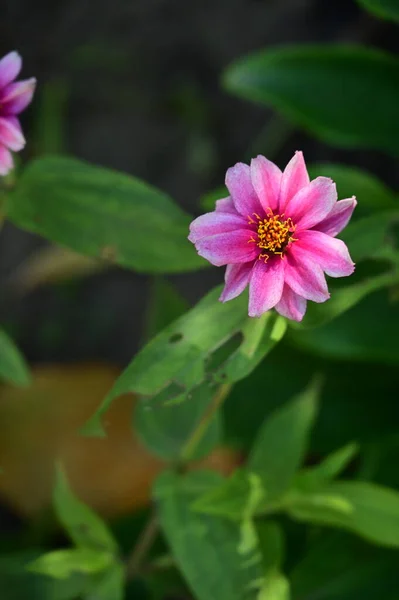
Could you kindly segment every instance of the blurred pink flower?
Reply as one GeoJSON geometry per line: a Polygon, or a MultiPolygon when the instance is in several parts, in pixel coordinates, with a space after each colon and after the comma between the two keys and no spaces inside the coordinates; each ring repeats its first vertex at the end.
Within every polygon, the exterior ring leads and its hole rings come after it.
{"type": "Polygon", "coordinates": [[[13,166],[13,159],[10,150],[17,152],[21,150],[25,145],[25,141],[19,121],[16,115],[23,111],[31,101],[34,92],[36,81],[34,77],[30,79],[17,82],[14,81],[21,69],[22,63],[20,55],[16,52],[11,52],[0,60],[0,175],[5,175],[10,171],[13,166]]]}
{"type": "Polygon", "coordinates": [[[273,307],[282,315],[292,320],[301,321],[306,311],[307,300],[321,303],[330,298],[324,273],[332,277],[350,276],[355,269],[345,243],[335,237],[347,224],[356,205],[355,197],[338,201],[335,183],[327,177],[318,177],[310,182],[302,152],[296,153],[283,172],[274,164],[261,155],[252,160],[250,166],[240,162],[226,172],[226,184],[231,196],[217,201],[215,211],[200,216],[191,223],[189,239],[196,247],[198,254],[217,266],[227,265],[225,276],[225,287],[219,300],[223,302],[236,298],[249,284],[249,316],[258,317],[273,307]]]}

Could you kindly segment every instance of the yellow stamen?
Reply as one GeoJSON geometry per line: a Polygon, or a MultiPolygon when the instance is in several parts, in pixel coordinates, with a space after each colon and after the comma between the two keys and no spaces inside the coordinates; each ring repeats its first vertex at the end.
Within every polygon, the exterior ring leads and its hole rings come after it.
{"type": "MultiPolygon", "coordinates": [[[[296,227],[293,223],[291,218],[285,219],[283,214],[274,214],[270,211],[267,217],[263,219],[254,213],[258,221],[257,226],[257,246],[264,251],[259,255],[259,259],[264,259],[266,263],[271,253],[283,257],[285,248],[292,241],[297,241],[293,236],[296,227]]],[[[252,236],[249,242],[255,242],[252,236]]],[[[248,217],[250,223],[253,222],[252,218],[248,217]]]]}

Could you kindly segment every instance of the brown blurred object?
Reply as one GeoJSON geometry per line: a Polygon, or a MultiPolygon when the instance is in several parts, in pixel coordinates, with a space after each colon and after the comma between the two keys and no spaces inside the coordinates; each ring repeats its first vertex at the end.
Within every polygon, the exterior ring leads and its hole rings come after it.
{"type": "MultiPolygon", "coordinates": [[[[107,438],[89,438],[80,436],[77,432],[95,410],[111,387],[119,373],[118,369],[109,365],[97,364],[39,366],[33,370],[33,385],[24,389],[5,385],[0,388],[0,464],[3,470],[0,476],[0,495],[19,512],[30,517],[50,505],[54,468],[54,459],[59,458],[63,461],[72,487],[77,495],[104,516],[112,517],[136,510],[149,503],[151,485],[154,478],[165,466],[161,460],[151,455],[140,442],[131,427],[135,399],[132,395],[122,396],[113,402],[104,419],[104,424],[108,434],[107,438]]],[[[219,448],[197,466],[206,466],[228,475],[241,461],[238,454],[227,448],[219,448]]]]}
{"type": "Polygon", "coordinates": [[[20,265],[16,269],[8,283],[11,287],[20,293],[26,293],[30,292],[37,287],[44,284],[57,283],[93,274],[109,268],[109,264],[103,261],[82,255],[76,253],[69,249],[50,244],[40,248],[31,255],[20,265]]]}

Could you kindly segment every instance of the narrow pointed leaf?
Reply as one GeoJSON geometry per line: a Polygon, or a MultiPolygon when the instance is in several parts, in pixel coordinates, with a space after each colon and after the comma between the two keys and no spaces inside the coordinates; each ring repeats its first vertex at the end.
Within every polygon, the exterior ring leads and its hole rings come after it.
{"type": "Polygon", "coordinates": [[[67,533],[77,546],[85,548],[89,548],[113,552],[117,551],[117,544],[113,536],[104,522],[97,514],[75,496],[70,487],[63,471],[58,467],[53,499],[54,507],[57,517],[67,533]]]}
{"type": "Polygon", "coordinates": [[[27,567],[31,571],[59,579],[66,579],[74,573],[93,574],[103,570],[109,566],[113,559],[112,554],[101,551],[85,548],[72,548],[74,549],[57,550],[44,554],[37,559],[27,567]]]}
{"type": "Polygon", "coordinates": [[[332,480],[341,474],[341,473],[355,457],[359,450],[359,446],[355,443],[351,443],[332,453],[316,466],[307,468],[299,473],[296,481],[299,487],[316,488],[323,487],[332,480]]]}
{"type": "Polygon", "coordinates": [[[351,481],[337,481],[326,487],[319,493],[299,494],[290,504],[289,513],[293,517],[303,521],[346,529],[359,535],[374,543],[394,548],[399,548],[399,492],[369,482],[351,481]]]}

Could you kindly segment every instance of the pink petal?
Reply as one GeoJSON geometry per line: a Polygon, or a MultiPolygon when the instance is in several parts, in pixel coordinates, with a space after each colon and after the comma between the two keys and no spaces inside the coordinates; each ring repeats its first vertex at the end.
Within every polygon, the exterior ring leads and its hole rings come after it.
{"type": "Polygon", "coordinates": [[[331,211],[337,199],[336,187],[334,183],[331,179],[324,177],[318,177],[307,186],[301,189],[287,204],[284,211],[286,217],[290,217],[297,226],[298,229],[307,229],[312,227],[324,219],[331,211]]]}
{"type": "Polygon", "coordinates": [[[190,225],[190,234],[188,238],[191,242],[195,243],[203,238],[240,229],[248,229],[248,222],[241,216],[236,213],[234,214],[226,212],[218,212],[214,211],[200,216],[193,221],[190,225]]]}
{"type": "Polygon", "coordinates": [[[255,213],[263,212],[261,205],[252,184],[250,173],[250,167],[247,165],[242,163],[238,163],[233,167],[232,167],[227,170],[225,183],[229,191],[235,207],[237,211],[245,217],[251,216],[255,213]]]}
{"type": "Polygon", "coordinates": [[[315,227],[317,230],[331,236],[335,236],[345,228],[348,223],[357,204],[356,198],[353,196],[352,198],[341,200],[335,203],[329,214],[320,222],[315,227]]]}
{"type": "Polygon", "coordinates": [[[23,136],[23,133],[21,125],[19,120],[18,117],[17,117],[13,115],[9,115],[8,114],[7,119],[23,136]]]}
{"type": "Polygon", "coordinates": [[[8,149],[0,144],[0,175],[4,176],[5,175],[13,168],[13,159],[11,154],[8,149]]]}
{"type": "Polygon", "coordinates": [[[306,311],[307,302],[306,299],[292,291],[290,287],[285,283],[283,290],[282,296],[275,308],[278,313],[287,318],[293,320],[300,322],[302,319],[306,311]]]}
{"type": "Polygon", "coordinates": [[[22,60],[19,54],[15,51],[9,53],[0,60],[0,88],[1,88],[8,84],[16,78],[20,71],[22,66],[22,60]]]}
{"type": "Polygon", "coordinates": [[[237,212],[234,206],[234,204],[230,196],[226,198],[220,199],[216,201],[216,205],[215,210],[218,212],[227,212],[235,214],[237,214],[237,212]]]}
{"type": "Polygon", "coordinates": [[[354,270],[354,265],[349,254],[347,246],[343,241],[316,230],[304,231],[299,234],[296,246],[306,253],[309,261],[313,260],[317,264],[331,277],[339,277],[348,276],[352,274],[354,270]]]}
{"type": "Polygon", "coordinates": [[[250,167],[252,184],[254,189],[265,212],[266,212],[270,209],[275,212],[278,208],[278,204],[282,174],[280,169],[275,164],[259,154],[258,158],[252,159],[250,167]]]}
{"type": "Polygon", "coordinates": [[[287,203],[303,188],[309,185],[310,181],[302,151],[297,151],[294,156],[287,165],[282,176],[279,209],[280,214],[284,213],[287,203]]]}
{"type": "Polygon", "coordinates": [[[31,78],[31,79],[9,84],[4,90],[1,102],[5,114],[18,114],[26,108],[32,99],[36,84],[36,78],[31,78]]]}
{"type": "Polygon", "coordinates": [[[239,229],[239,230],[222,233],[208,237],[203,238],[196,242],[196,248],[199,255],[203,257],[216,266],[220,266],[230,264],[248,262],[257,258],[259,251],[255,243],[248,242],[253,235],[252,231],[245,229],[239,229]]]}
{"type": "Polygon", "coordinates": [[[25,144],[25,140],[23,135],[19,127],[14,124],[10,119],[6,118],[0,117],[0,144],[4,145],[14,151],[18,151],[22,149],[25,144]]]}
{"type": "Polygon", "coordinates": [[[272,308],[280,301],[283,289],[284,281],[284,271],[285,261],[279,257],[271,258],[265,263],[262,259],[256,261],[252,271],[249,288],[249,317],[258,317],[272,308]]]}
{"type": "Polygon", "coordinates": [[[319,303],[326,301],[329,297],[327,285],[324,274],[320,266],[309,260],[308,255],[295,243],[290,245],[285,258],[286,263],[285,268],[285,282],[294,292],[306,299],[319,303]]]}
{"type": "Polygon", "coordinates": [[[225,275],[225,286],[219,299],[220,301],[225,302],[234,298],[241,294],[248,285],[253,265],[254,264],[251,262],[227,265],[225,275]]]}

